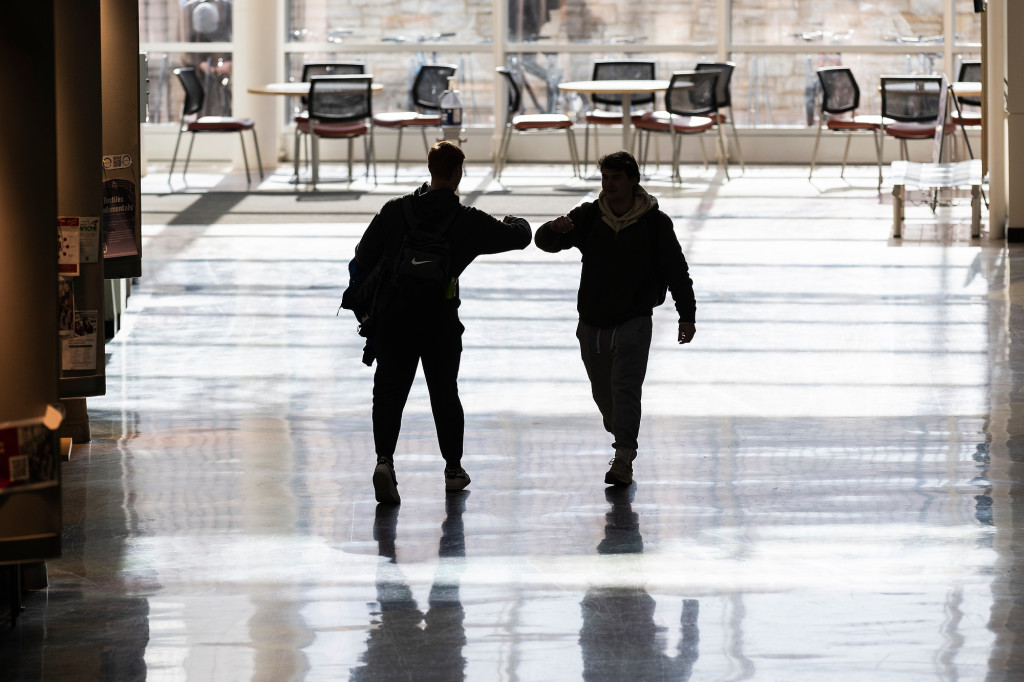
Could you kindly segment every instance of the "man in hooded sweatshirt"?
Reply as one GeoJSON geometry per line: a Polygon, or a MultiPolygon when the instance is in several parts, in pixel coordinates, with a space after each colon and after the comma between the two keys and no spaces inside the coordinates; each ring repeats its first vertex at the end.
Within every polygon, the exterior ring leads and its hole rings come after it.
{"type": "Polygon", "coordinates": [[[372,220],[358,244],[350,268],[354,281],[367,274],[382,257],[385,264],[396,264],[409,223],[407,201],[419,229],[442,230],[448,246],[450,280],[443,294],[427,300],[422,296],[408,298],[389,282],[385,282],[371,343],[378,362],[374,377],[372,419],[377,462],[372,479],[378,503],[400,504],[394,458],[404,407],[421,360],[440,448],[445,463],[444,478],[446,492],[462,491],[471,481],[463,466],[464,414],[457,386],[464,328],[458,316],[459,300],[458,277],[477,256],[527,248],[532,238],[531,226],[525,219],[506,215],[501,221],[477,209],[461,205],[456,191],[462,178],[465,155],[458,146],[443,140],[429,149],[427,163],[431,179],[409,195],[388,201],[372,220]]]}
{"type": "Polygon", "coordinates": [[[641,414],[641,394],[651,345],[653,308],[664,301],[666,285],[671,292],[678,316],[678,343],[689,343],[695,335],[695,296],[687,265],[670,218],[659,209],[657,199],[641,188],[638,162],[626,151],[609,154],[598,161],[602,177],[602,189],[597,201],[580,204],[566,215],[545,223],[536,231],[535,244],[542,250],[553,253],[575,247],[582,253],[582,268],[577,307],[579,315],[577,334],[593,397],[602,415],[604,428],[614,436],[614,457],[604,478],[607,485],[629,485],[633,481],[632,461],[636,458],[641,414]]]}

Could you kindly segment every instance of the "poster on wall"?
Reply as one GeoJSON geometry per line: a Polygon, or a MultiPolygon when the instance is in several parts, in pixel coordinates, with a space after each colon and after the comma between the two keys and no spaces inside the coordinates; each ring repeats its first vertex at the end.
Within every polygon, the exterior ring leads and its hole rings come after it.
{"type": "Polygon", "coordinates": [[[58,217],[58,274],[65,277],[74,277],[80,275],[80,220],[76,217],[58,217]]]}
{"type": "Polygon", "coordinates": [[[73,370],[96,370],[97,354],[97,341],[98,311],[78,311],[74,313],[74,319],[73,334],[62,338],[62,369],[66,371],[73,370]]]}
{"type": "Polygon", "coordinates": [[[73,284],[74,280],[62,278],[58,279],[58,297],[59,321],[58,332],[60,336],[71,336],[74,332],[74,288],[73,284]]]}
{"type": "Polygon", "coordinates": [[[139,252],[135,241],[136,205],[136,186],[133,180],[117,179],[104,181],[103,211],[102,222],[103,254],[105,259],[132,256],[137,256],[139,252]]]}
{"type": "Polygon", "coordinates": [[[99,243],[100,221],[99,217],[79,217],[80,244],[80,263],[95,263],[99,261],[99,243]]]}

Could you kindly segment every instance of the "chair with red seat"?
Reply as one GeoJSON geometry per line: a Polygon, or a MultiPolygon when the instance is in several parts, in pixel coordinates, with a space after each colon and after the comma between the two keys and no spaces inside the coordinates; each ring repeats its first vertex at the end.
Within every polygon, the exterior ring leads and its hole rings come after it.
{"type": "Polygon", "coordinates": [[[363,137],[367,179],[372,163],[376,185],[376,166],[374,152],[372,117],[372,75],[313,76],[310,80],[308,103],[309,119],[299,125],[304,128],[303,133],[310,134],[311,144],[312,187],[315,191],[319,178],[320,154],[320,139],[344,139],[348,141],[348,182],[353,181],[353,143],[356,138],[363,137]]]}
{"type": "Polygon", "coordinates": [[[720,72],[716,88],[716,96],[718,111],[711,116],[718,126],[728,123],[731,128],[736,152],[736,158],[740,161],[741,169],[746,170],[742,155],[731,102],[731,80],[735,67],[735,62],[700,62],[695,67],[697,71],[716,70],[720,72]]]}
{"type": "Polygon", "coordinates": [[[880,156],[885,136],[890,136],[900,141],[901,159],[908,160],[907,140],[933,141],[941,125],[944,135],[955,133],[955,126],[951,124],[946,125],[946,110],[944,106],[946,93],[946,78],[938,75],[917,76],[897,75],[882,75],[881,80],[881,94],[882,116],[890,121],[884,123],[883,129],[885,134],[880,141],[880,156]]]}
{"type": "Polygon", "coordinates": [[[263,170],[255,127],[253,119],[221,116],[200,116],[205,100],[205,92],[200,81],[192,67],[182,67],[173,70],[185,92],[179,128],[168,179],[169,183],[173,173],[182,133],[187,131],[191,133],[190,141],[182,177],[186,176],[196,133],[239,133],[246,170],[247,184],[252,185],[243,132],[247,130],[252,132],[261,179],[263,179],[263,170]]]}
{"type": "Polygon", "coordinates": [[[432,64],[424,64],[419,69],[409,92],[415,111],[396,111],[379,113],[373,116],[373,124],[378,127],[398,130],[398,135],[395,160],[395,179],[398,174],[403,131],[407,127],[415,127],[421,130],[425,147],[430,150],[426,135],[427,128],[439,128],[441,123],[440,108],[440,98],[448,86],[448,79],[456,74],[457,69],[456,65],[432,64]]]}
{"type": "Polygon", "coordinates": [[[574,176],[579,177],[580,173],[577,149],[573,129],[574,124],[571,118],[562,114],[519,114],[521,106],[521,90],[508,69],[499,66],[496,70],[504,79],[508,88],[507,110],[502,139],[495,157],[494,176],[499,180],[506,161],[509,145],[513,132],[563,130],[567,132],[569,149],[574,171],[574,176]]]}
{"type": "Polygon", "coordinates": [[[679,168],[682,136],[698,135],[704,162],[707,168],[707,156],[703,141],[704,132],[717,128],[720,159],[728,179],[728,162],[725,155],[724,133],[721,126],[717,125],[712,117],[718,110],[716,90],[719,74],[717,70],[691,71],[674,71],[665,94],[665,110],[646,113],[635,125],[641,139],[637,139],[641,165],[646,165],[651,133],[664,133],[672,135],[672,180],[680,179],[679,168]]]}
{"type": "MultiPolygon", "coordinates": [[[[982,106],[981,98],[974,96],[958,96],[957,100],[962,110],[953,112],[954,119],[961,122],[965,126],[981,127],[982,123],[980,106],[982,106]],[[965,105],[972,108],[966,110],[962,109],[965,105]]],[[[963,60],[958,71],[957,82],[980,82],[982,65],[981,60],[963,60]]]]}
{"type": "MultiPolygon", "coordinates": [[[[590,96],[594,107],[585,112],[585,136],[583,168],[584,174],[589,161],[589,135],[590,127],[618,125],[622,125],[622,95],[595,93],[590,96]]],[[[596,60],[593,65],[592,80],[655,80],[656,63],[652,61],[632,60],[596,60]]],[[[651,109],[656,95],[635,94],[630,97],[631,117],[634,124],[646,111],[651,109]]],[[[600,156],[597,131],[595,128],[595,155],[600,156]]]]}
{"type": "Polygon", "coordinates": [[[874,143],[878,167],[878,181],[880,187],[882,182],[881,131],[886,120],[876,115],[856,115],[860,102],[860,90],[851,69],[846,67],[835,66],[819,68],[817,74],[823,92],[816,136],[808,179],[812,178],[815,167],[817,154],[823,130],[845,135],[846,141],[840,177],[844,176],[850,145],[854,134],[863,133],[871,133],[874,143]]]}
{"type": "MultiPolygon", "coordinates": [[[[983,127],[982,116],[982,101],[980,96],[957,96],[957,105],[951,113],[953,122],[962,127],[979,128],[983,127]]],[[[963,60],[958,71],[957,82],[982,82],[982,62],[978,60],[963,60]]],[[[963,140],[969,156],[973,155],[970,150],[969,144],[966,139],[966,130],[963,140]]]]}
{"type": "MultiPolygon", "coordinates": [[[[365,64],[361,62],[312,62],[303,64],[301,78],[302,82],[309,82],[312,77],[316,76],[339,75],[360,75],[365,73],[365,64]]],[[[301,162],[301,149],[300,140],[304,140],[307,136],[303,133],[301,124],[308,121],[308,95],[300,98],[303,110],[295,115],[294,122],[296,126],[294,144],[294,171],[297,180],[299,176],[299,169],[301,162]]],[[[309,158],[309,151],[307,147],[306,151],[307,165],[309,158]]]]}

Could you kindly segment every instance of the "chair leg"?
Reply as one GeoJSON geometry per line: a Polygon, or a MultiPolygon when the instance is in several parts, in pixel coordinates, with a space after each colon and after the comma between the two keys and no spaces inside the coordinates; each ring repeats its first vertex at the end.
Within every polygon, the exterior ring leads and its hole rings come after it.
{"type": "MultiPolygon", "coordinates": [[[[377,184],[377,167],[375,155],[375,142],[372,127],[367,135],[369,142],[368,140],[369,150],[368,155],[369,163],[372,163],[374,180],[373,181],[375,187],[377,184]]],[[[367,178],[369,175],[369,164],[367,170],[367,178]]]]}
{"type": "Polygon", "coordinates": [[[353,180],[353,138],[349,137],[347,141],[348,153],[347,161],[348,181],[350,185],[353,180]]]}
{"type": "Polygon", "coordinates": [[[901,139],[900,141],[901,155],[902,160],[909,160],[908,148],[907,143],[905,139],[901,139]]]}
{"type": "Polygon", "coordinates": [[[496,156],[495,163],[495,169],[494,174],[496,180],[500,179],[503,170],[511,134],[511,127],[506,125],[496,156]]]}
{"type": "Polygon", "coordinates": [[[311,159],[311,174],[312,188],[315,192],[318,179],[319,179],[319,139],[317,135],[311,132],[310,137],[311,159]]]}
{"type": "Polygon", "coordinates": [[[642,130],[636,130],[634,139],[636,144],[637,158],[642,174],[646,176],[646,171],[647,159],[649,151],[649,145],[651,132],[642,130]]]}
{"type": "Polygon", "coordinates": [[[264,174],[258,142],[255,126],[252,131],[256,153],[258,168],[260,176],[260,180],[263,180],[264,174]]]}
{"type": "Polygon", "coordinates": [[[882,171],[882,145],[884,141],[884,133],[879,130],[872,130],[874,144],[875,144],[878,169],[878,189],[881,190],[883,178],[882,171]]]}
{"type": "Polygon", "coordinates": [[[727,180],[731,180],[731,175],[730,177],[728,158],[726,153],[725,134],[721,124],[716,124],[715,128],[717,129],[718,135],[718,143],[720,154],[721,162],[727,180]]]}
{"type": "Polygon", "coordinates": [[[850,146],[852,139],[852,134],[847,132],[846,137],[846,141],[844,149],[844,154],[842,162],[840,178],[844,178],[845,174],[845,169],[847,164],[848,154],[850,146]]]}
{"type": "Polygon", "coordinates": [[[400,160],[400,156],[404,127],[399,127],[398,137],[396,150],[395,163],[394,178],[396,182],[397,180],[400,160]]]}
{"type": "Polygon", "coordinates": [[[294,172],[296,184],[298,184],[299,180],[300,159],[301,139],[302,135],[297,126],[294,137],[294,152],[293,156],[294,166],[294,172]]]}
{"type": "Polygon", "coordinates": [[[819,147],[822,130],[820,123],[817,129],[817,133],[813,149],[808,180],[812,180],[813,173],[816,163],[816,157],[819,147]]]}
{"type": "Polygon", "coordinates": [[[578,154],[574,133],[571,127],[566,129],[568,138],[570,153],[573,164],[574,172],[574,177],[581,178],[578,154]]]}
{"type": "Polygon", "coordinates": [[[589,134],[590,126],[589,122],[585,124],[585,135],[584,154],[583,173],[586,174],[587,169],[589,162],[589,134]]]}
{"type": "Polygon", "coordinates": [[[174,150],[172,157],[172,161],[170,169],[168,176],[168,182],[169,186],[170,186],[177,155],[178,151],[183,128],[179,126],[179,129],[174,150]]]}
{"type": "Polygon", "coordinates": [[[247,186],[251,185],[251,177],[250,172],[245,145],[243,131],[239,130],[238,132],[240,140],[246,172],[247,182],[247,186]]]}
{"type": "Polygon", "coordinates": [[[196,133],[192,131],[190,141],[185,164],[183,171],[183,180],[186,180],[187,172],[190,161],[191,154],[196,133]]]}
{"type": "Polygon", "coordinates": [[[681,144],[682,136],[673,131],[671,140],[672,150],[672,157],[671,180],[674,184],[678,179],[681,183],[681,173],[679,168],[681,155],[681,144]]]}
{"type": "Polygon", "coordinates": [[[731,127],[736,148],[736,155],[740,162],[741,166],[741,170],[745,171],[745,165],[742,154],[738,135],[734,120],[733,112],[731,106],[729,106],[728,121],[731,127]]]}

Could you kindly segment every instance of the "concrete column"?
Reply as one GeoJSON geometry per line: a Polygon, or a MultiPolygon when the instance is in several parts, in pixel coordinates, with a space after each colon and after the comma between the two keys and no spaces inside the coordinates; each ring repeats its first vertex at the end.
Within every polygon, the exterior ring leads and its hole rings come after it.
{"type": "MultiPolygon", "coordinates": [[[[1002,33],[1005,50],[1004,70],[1000,76],[1006,79],[1005,129],[1001,129],[999,120],[993,128],[993,137],[1005,133],[1005,140],[1001,150],[1005,156],[1005,181],[1001,187],[1005,192],[1004,198],[1006,209],[1006,237],[1008,241],[1024,241],[1024,200],[1014,199],[1012,188],[1024,188],[1024,87],[1016,87],[1016,74],[1021,73],[1024,79],[1024,41],[1007,38],[1020,35],[1020,29],[1024,29],[1024,4],[1016,1],[999,0],[1005,9],[1005,21],[1002,33]]],[[[989,84],[998,86],[990,89],[990,95],[1003,90],[997,85],[1004,81],[990,79],[989,84]]],[[[995,158],[990,171],[995,182],[995,158]]],[[[990,144],[994,146],[996,141],[990,139],[990,144]]],[[[990,30],[994,23],[990,17],[990,30]]]]}
{"type": "MultiPolygon", "coordinates": [[[[233,3],[233,32],[232,95],[234,116],[254,118],[263,162],[266,170],[271,170],[279,160],[279,135],[283,121],[283,99],[279,97],[249,94],[247,87],[284,80],[284,63],[278,63],[277,55],[281,53],[284,18],[283,4],[273,0],[247,0],[233,3]]],[[[241,148],[235,144],[233,160],[235,170],[244,170],[241,148]]],[[[256,160],[250,157],[250,166],[255,170],[256,160]]]]}

